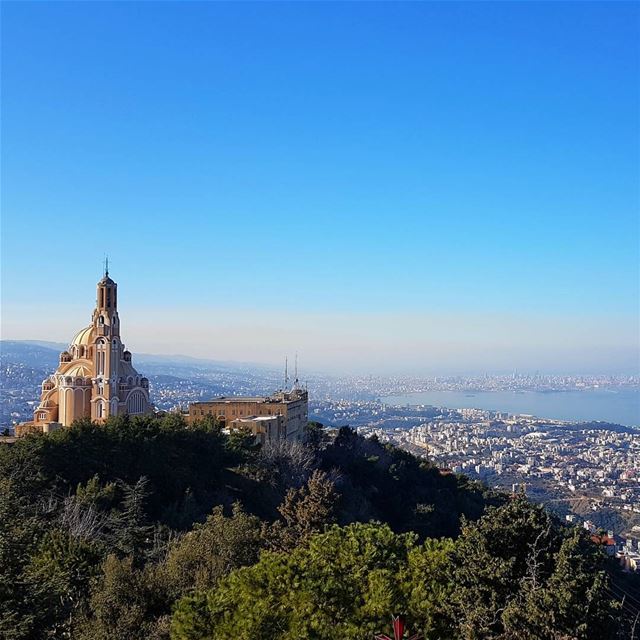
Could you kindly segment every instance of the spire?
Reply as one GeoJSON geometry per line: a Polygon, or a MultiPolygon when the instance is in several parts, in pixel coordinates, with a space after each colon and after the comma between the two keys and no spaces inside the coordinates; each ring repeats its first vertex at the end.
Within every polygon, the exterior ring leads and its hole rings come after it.
{"type": "Polygon", "coordinates": [[[104,277],[109,277],[109,263],[108,254],[105,255],[104,268],[104,277]]]}

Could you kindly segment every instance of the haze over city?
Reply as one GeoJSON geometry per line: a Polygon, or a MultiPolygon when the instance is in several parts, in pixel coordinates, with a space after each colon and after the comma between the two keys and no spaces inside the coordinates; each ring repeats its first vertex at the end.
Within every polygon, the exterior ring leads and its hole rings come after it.
{"type": "Polygon", "coordinates": [[[276,364],[297,351],[305,368],[331,372],[458,373],[521,371],[636,374],[639,368],[638,83],[637,5],[577,3],[423,4],[189,4],[189,11],[174,3],[3,4],[2,257],[2,338],[67,342],[83,323],[106,252],[118,283],[128,345],[135,351],[276,364]]]}

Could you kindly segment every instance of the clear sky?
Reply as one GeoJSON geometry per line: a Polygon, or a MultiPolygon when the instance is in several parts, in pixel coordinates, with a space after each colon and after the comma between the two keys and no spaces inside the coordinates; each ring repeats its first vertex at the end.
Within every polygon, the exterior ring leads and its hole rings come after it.
{"type": "Polygon", "coordinates": [[[512,370],[633,372],[638,370],[639,315],[640,5],[613,2],[387,3],[2,2],[2,338],[67,341],[89,319],[104,254],[108,252],[119,287],[123,337],[131,350],[274,363],[297,351],[306,367],[333,371],[456,372],[512,370]]]}

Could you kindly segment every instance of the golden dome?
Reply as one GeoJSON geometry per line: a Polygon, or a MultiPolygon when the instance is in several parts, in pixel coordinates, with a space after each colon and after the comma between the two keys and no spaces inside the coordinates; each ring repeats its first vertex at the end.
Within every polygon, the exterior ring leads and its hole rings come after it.
{"type": "Polygon", "coordinates": [[[62,375],[72,377],[92,377],[92,372],[91,367],[89,361],[85,360],[86,361],[74,361],[71,367],[65,370],[60,372],[62,375]]]}
{"type": "Polygon", "coordinates": [[[93,325],[88,325],[90,326],[84,328],[77,333],[71,342],[71,346],[88,345],[92,344],[94,340],[95,336],[95,331],[93,325]]]}

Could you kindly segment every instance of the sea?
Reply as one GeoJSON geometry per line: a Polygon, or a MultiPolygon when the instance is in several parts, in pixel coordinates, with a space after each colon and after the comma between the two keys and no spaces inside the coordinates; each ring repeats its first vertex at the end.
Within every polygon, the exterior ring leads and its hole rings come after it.
{"type": "Polygon", "coordinates": [[[453,391],[430,391],[383,397],[382,401],[387,404],[400,406],[413,405],[428,405],[452,409],[473,408],[494,411],[531,415],[541,418],[568,421],[602,421],[632,427],[640,428],[640,388],[619,388],[617,389],[596,389],[564,391],[530,391],[524,392],[502,391],[463,392],[453,391]]]}

